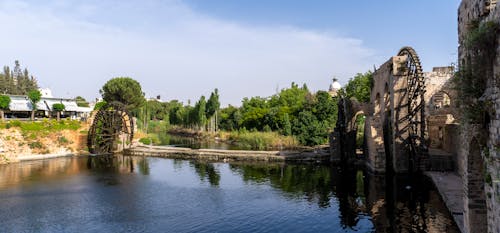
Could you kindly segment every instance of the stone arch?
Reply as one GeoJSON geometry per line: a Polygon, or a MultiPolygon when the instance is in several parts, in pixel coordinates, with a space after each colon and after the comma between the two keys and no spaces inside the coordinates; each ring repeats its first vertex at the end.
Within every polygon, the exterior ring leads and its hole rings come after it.
{"type": "Polygon", "coordinates": [[[355,131],[356,131],[356,138],[355,136],[356,142],[356,149],[364,149],[365,137],[365,132],[367,128],[366,125],[367,116],[365,112],[363,110],[359,110],[354,116],[351,123],[352,124],[351,128],[355,131]]]}
{"type": "Polygon", "coordinates": [[[448,108],[452,106],[452,100],[449,93],[445,91],[442,90],[438,92],[432,97],[431,103],[435,110],[436,109],[448,108]]]}
{"type": "Polygon", "coordinates": [[[484,161],[482,157],[480,143],[476,138],[473,138],[470,143],[467,158],[467,170],[465,174],[466,178],[466,199],[467,207],[466,205],[467,214],[465,217],[470,227],[470,233],[482,233],[487,232],[487,225],[486,202],[485,189],[484,172],[486,168],[484,166],[484,161]]]}

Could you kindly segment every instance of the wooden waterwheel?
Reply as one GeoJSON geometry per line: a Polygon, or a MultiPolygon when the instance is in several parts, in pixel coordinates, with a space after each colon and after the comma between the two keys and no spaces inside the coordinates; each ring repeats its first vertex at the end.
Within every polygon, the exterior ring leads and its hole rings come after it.
{"type": "Polygon", "coordinates": [[[124,147],[132,142],[134,131],[134,122],[131,116],[122,103],[118,102],[111,102],[103,106],[95,115],[91,126],[88,133],[87,144],[90,153],[99,155],[106,154],[111,154],[117,150],[119,143],[124,147]]]}
{"type": "Polygon", "coordinates": [[[425,105],[424,95],[425,93],[425,81],[422,70],[422,67],[418,56],[414,49],[410,47],[404,47],[399,51],[398,56],[406,56],[404,77],[406,80],[406,88],[402,89],[401,98],[398,102],[396,109],[396,124],[395,124],[397,135],[404,143],[409,153],[410,169],[425,169],[428,157],[428,149],[426,144],[425,105]]]}

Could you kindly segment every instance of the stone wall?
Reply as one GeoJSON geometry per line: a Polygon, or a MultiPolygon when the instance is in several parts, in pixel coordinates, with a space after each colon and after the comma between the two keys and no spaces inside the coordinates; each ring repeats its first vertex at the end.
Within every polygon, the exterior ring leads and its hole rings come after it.
{"type": "Polygon", "coordinates": [[[392,70],[392,58],[391,58],[377,69],[373,74],[374,83],[371,92],[369,110],[366,118],[365,133],[366,142],[368,149],[367,163],[369,168],[374,171],[382,173],[386,171],[386,149],[384,143],[384,136],[383,125],[386,120],[386,112],[390,111],[390,91],[392,88],[391,74],[392,70]]]}
{"type": "MultiPolygon", "coordinates": [[[[490,103],[492,106],[491,110],[487,113],[489,118],[484,125],[476,125],[466,124],[462,125],[459,155],[460,164],[465,186],[464,191],[465,214],[464,212],[465,228],[467,232],[485,232],[481,225],[484,221],[488,232],[496,233],[500,232],[500,97],[499,92],[500,56],[500,46],[496,46],[497,55],[494,61],[492,69],[493,77],[488,77],[487,84],[487,88],[481,98],[485,103],[490,103]],[[481,208],[484,202],[486,206],[485,210],[481,208]]],[[[489,21],[500,23],[500,6],[494,0],[463,0],[459,8],[458,13],[459,61],[460,65],[465,64],[467,51],[464,45],[464,40],[470,29],[470,22],[477,21],[483,23],[489,21]]],[[[500,45],[500,36],[497,35],[497,45],[500,45]]]]}

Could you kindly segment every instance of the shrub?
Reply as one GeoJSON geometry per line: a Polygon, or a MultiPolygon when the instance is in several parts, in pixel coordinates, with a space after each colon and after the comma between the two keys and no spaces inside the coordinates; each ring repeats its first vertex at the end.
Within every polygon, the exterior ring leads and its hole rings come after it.
{"type": "Polygon", "coordinates": [[[28,143],[28,146],[32,149],[42,149],[43,147],[42,143],[38,141],[35,141],[28,143]]]}
{"type": "Polygon", "coordinates": [[[149,145],[152,143],[152,139],[148,137],[143,137],[145,138],[141,138],[140,137],[139,142],[144,144],[149,145]]]}
{"type": "Polygon", "coordinates": [[[62,145],[70,143],[69,142],[69,140],[65,137],[64,136],[60,136],[59,138],[58,136],[58,143],[62,144],[62,145]]]}

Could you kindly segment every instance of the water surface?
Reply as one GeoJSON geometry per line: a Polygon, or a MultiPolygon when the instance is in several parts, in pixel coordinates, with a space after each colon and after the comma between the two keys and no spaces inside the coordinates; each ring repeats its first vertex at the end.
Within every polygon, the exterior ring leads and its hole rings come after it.
{"type": "Polygon", "coordinates": [[[360,169],[347,170],[329,166],[317,165],[251,164],[204,163],[157,158],[129,157],[119,156],[107,162],[95,158],[71,157],[20,163],[0,166],[0,220],[2,232],[246,232],[458,232],[438,194],[426,179],[415,177],[413,183],[406,177],[387,179],[383,176],[372,176],[360,169]]]}

